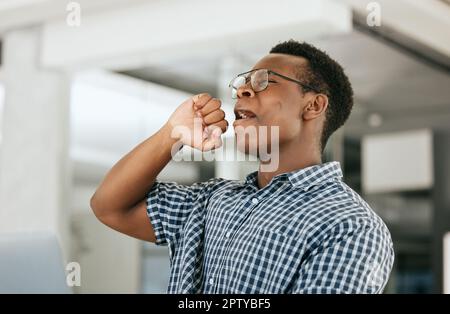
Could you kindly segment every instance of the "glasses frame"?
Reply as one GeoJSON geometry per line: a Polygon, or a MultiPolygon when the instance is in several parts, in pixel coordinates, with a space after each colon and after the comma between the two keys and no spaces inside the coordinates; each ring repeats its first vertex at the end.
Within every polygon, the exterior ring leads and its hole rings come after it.
{"type": "MultiPolygon", "coordinates": [[[[238,88],[234,87],[232,84],[237,78],[246,74],[254,72],[260,70],[266,70],[269,76],[271,74],[282,78],[289,81],[293,82],[299,85],[304,89],[308,89],[313,91],[317,93],[322,93],[315,88],[314,88],[309,85],[303,83],[299,81],[281,74],[274,71],[267,69],[261,68],[259,69],[255,69],[241,73],[235,76],[230,82],[228,86],[228,87],[234,89],[237,93],[238,88]]],[[[266,90],[269,85],[268,83],[265,88],[259,91],[255,91],[255,93],[260,92],[266,90]]],[[[252,77],[250,76],[246,77],[245,78],[245,84],[241,86],[243,86],[248,84],[247,78],[252,77]]],[[[254,90],[253,88],[252,86],[252,90],[254,90]]]]}

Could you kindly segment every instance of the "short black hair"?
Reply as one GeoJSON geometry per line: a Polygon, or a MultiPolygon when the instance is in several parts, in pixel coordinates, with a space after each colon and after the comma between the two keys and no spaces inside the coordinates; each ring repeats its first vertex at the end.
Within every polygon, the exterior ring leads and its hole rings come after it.
{"type": "MultiPolygon", "coordinates": [[[[291,40],[280,43],[273,47],[269,53],[276,53],[285,54],[302,57],[307,60],[307,68],[303,67],[299,68],[298,75],[299,79],[316,90],[327,95],[329,100],[326,116],[320,140],[321,152],[323,152],[329,137],[346,122],[351,112],[353,105],[353,90],[351,84],[342,67],[326,53],[307,43],[303,42],[301,43],[291,39],[291,40]]],[[[309,90],[302,88],[306,92],[309,90]]]]}

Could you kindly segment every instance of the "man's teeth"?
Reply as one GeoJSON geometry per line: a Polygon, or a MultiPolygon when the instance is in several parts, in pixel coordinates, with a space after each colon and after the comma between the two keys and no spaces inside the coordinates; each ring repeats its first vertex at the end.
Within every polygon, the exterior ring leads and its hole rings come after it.
{"type": "Polygon", "coordinates": [[[241,113],[240,111],[239,116],[241,119],[253,118],[253,116],[251,117],[242,112],[241,113]]]}

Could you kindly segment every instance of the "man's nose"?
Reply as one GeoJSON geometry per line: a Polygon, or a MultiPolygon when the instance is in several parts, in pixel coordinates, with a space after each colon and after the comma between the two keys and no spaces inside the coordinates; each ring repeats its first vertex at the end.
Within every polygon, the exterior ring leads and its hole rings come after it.
{"type": "Polygon", "coordinates": [[[246,84],[238,88],[237,93],[238,98],[247,97],[254,97],[255,95],[255,93],[251,87],[249,83],[246,84]]]}

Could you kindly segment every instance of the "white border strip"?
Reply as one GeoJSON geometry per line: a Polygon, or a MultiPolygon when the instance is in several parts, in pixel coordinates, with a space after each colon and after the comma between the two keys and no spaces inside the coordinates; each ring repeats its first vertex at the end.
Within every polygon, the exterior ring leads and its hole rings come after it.
{"type": "Polygon", "coordinates": [[[450,232],[448,232],[444,235],[443,246],[443,277],[444,275],[443,282],[443,290],[444,294],[450,294],[450,232]]]}

